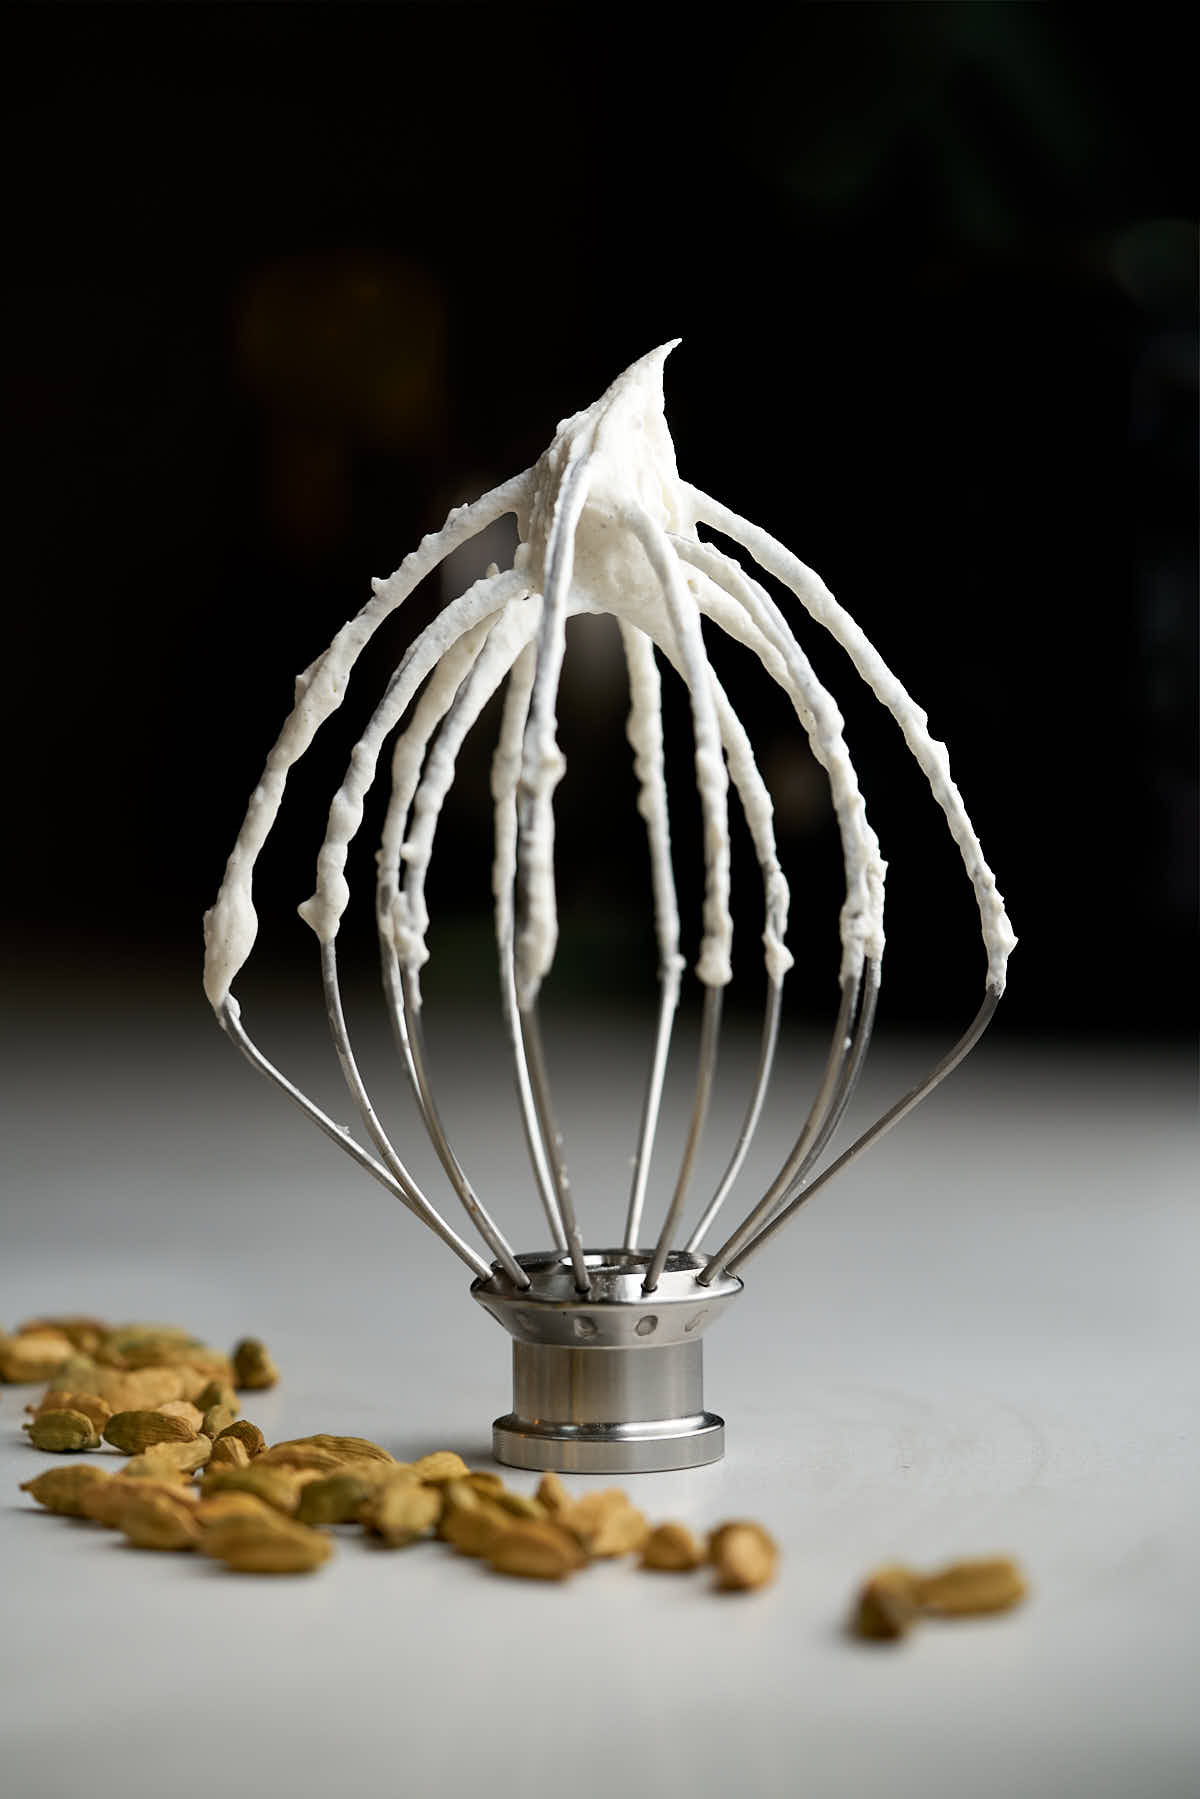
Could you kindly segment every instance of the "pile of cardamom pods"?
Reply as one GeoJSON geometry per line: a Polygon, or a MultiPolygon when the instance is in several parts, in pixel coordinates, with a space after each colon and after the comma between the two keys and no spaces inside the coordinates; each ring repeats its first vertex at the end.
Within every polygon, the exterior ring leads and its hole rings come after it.
{"type": "Polygon", "coordinates": [[[533,1496],[509,1490],[497,1472],[470,1469],[455,1451],[437,1450],[411,1463],[399,1463],[383,1448],[363,1438],[320,1434],[268,1445],[260,1427],[241,1417],[240,1392],[274,1386],[279,1373],[261,1340],[246,1338],[228,1356],[180,1329],[158,1325],[113,1326],[94,1318],[61,1316],[34,1319],[0,1340],[0,1380],[16,1383],[50,1381],[24,1427],[35,1449],[74,1458],[23,1483],[21,1488],[50,1511],[117,1529],[137,1548],[200,1552],[241,1573],[295,1573],[313,1571],[331,1558],[333,1526],[358,1525],[379,1545],[397,1549],[432,1537],[504,1574],[561,1581],[593,1560],[636,1555],[644,1569],[683,1573],[708,1565],[720,1591],[749,1591],[767,1585],[777,1569],[778,1549],[761,1525],[727,1520],[701,1541],[682,1522],[651,1523],[620,1488],[572,1496],[556,1474],[546,1473],[533,1496]],[[105,1444],[127,1459],[114,1473],[83,1453],[105,1444]]]}
{"type": "MultiPolygon", "coordinates": [[[[745,1592],[768,1585],[778,1566],[778,1548],[760,1524],[741,1520],[723,1522],[702,1541],[680,1521],[651,1523],[620,1488],[572,1496],[556,1473],[545,1473],[533,1496],[509,1489],[494,1470],[471,1470],[456,1452],[441,1449],[405,1464],[365,1438],[320,1434],[268,1444],[260,1427],[241,1417],[240,1393],[272,1387],[280,1375],[263,1342],[246,1337],[227,1355],[177,1327],[140,1324],[115,1326],[88,1316],[35,1318],[0,1340],[0,1382],[49,1384],[24,1427],[35,1450],[76,1458],[21,1484],[47,1510],[119,1530],[137,1548],[200,1552],[241,1573],[311,1572],[331,1558],[334,1526],[360,1526],[376,1544],[396,1549],[433,1537],[507,1575],[560,1581],[594,1560],[636,1555],[643,1569],[683,1573],[709,1566],[718,1590],[745,1592]],[[106,1444],[126,1459],[115,1472],[80,1454],[106,1444]]],[[[1008,1610],[1026,1595],[1025,1579],[1011,1559],[998,1557],[958,1562],[926,1575],[898,1565],[877,1569],[863,1584],[849,1614],[852,1634],[876,1642],[898,1642],[922,1619],[964,1617],[1008,1610]]]]}

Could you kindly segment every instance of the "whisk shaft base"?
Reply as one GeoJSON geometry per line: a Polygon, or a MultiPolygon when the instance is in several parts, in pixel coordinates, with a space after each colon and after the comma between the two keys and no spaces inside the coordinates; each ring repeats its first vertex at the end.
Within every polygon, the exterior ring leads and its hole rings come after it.
{"type": "Polygon", "coordinates": [[[533,1345],[519,1342],[513,1344],[514,1411],[493,1424],[495,1458],[508,1465],[543,1470],[607,1473],[629,1473],[695,1467],[720,1459],[724,1451],[724,1420],[703,1409],[702,1343],[634,1349],[533,1345]]]}
{"type": "Polygon", "coordinates": [[[702,1259],[673,1253],[652,1295],[640,1290],[651,1259],[647,1253],[623,1251],[591,1252],[584,1257],[592,1289],[586,1296],[575,1290],[571,1262],[561,1254],[517,1258],[532,1280],[529,1289],[517,1290],[499,1269],[489,1282],[476,1281],[472,1294],[513,1336],[513,1411],[494,1422],[494,1454],[504,1464],[532,1469],[611,1474],[659,1471],[703,1466],[724,1454],[724,1420],[703,1408],[703,1332],[741,1288],[729,1275],[706,1289],[695,1281],[702,1259]]]}

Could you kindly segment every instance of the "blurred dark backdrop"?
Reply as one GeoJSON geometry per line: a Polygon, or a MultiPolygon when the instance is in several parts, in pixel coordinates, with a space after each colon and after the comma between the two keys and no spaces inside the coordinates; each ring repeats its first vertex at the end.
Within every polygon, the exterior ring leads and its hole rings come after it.
{"type": "MultiPolygon", "coordinates": [[[[1008,1030],[1180,1033],[1193,1018],[1196,881],[1195,288],[1194,79],[1175,10],[979,4],[740,6],[718,30],[684,7],[279,5],[15,7],[6,12],[9,477],[6,864],[2,903],[8,979],[55,987],[78,966],[152,982],[199,965],[199,925],[297,673],[445,509],[533,460],[562,416],[591,402],[625,364],[667,336],[684,337],[667,370],[668,411],[683,474],[768,527],[821,571],[925,706],[942,737],[1021,936],[1003,1019],[1008,1030]]],[[[887,1014],[904,1024],[965,1022],[983,981],[972,899],[928,796],[848,667],[806,628],[801,635],[843,706],[891,873],[887,1014]]],[[[626,853],[640,859],[618,666],[592,636],[576,648],[560,825],[565,937],[559,992],[624,993],[618,955],[635,941],[626,853]]],[[[787,719],[734,657],[726,670],[775,779],[803,955],[797,994],[825,998],[836,970],[837,846],[823,793],[787,719]]],[[[349,708],[302,777],[263,866],[260,911],[276,977],[313,947],[293,908],[310,890],[323,804],[365,714],[349,708]]],[[[471,748],[434,887],[447,989],[482,973],[488,854],[484,743],[471,748]]],[[[693,849],[684,711],[672,703],[680,863],[693,849]]],[[[748,899],[742,942],[761,928],[748,899]]]]}

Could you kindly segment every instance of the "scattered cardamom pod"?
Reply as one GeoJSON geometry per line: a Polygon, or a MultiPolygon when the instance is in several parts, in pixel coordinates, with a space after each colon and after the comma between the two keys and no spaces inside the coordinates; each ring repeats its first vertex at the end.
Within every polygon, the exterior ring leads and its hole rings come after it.
{"type": "Polygon", "coordinates": [[[208,1459],[208,1465],[211,1469],[248,1467],[251,1459],[244,1441],[240,1437],[224,1436],[217,1439],[213,1444],[211,1453],[208,1459]]]}
{"type": "Polygon", "coordinates": [[[133,1327],[119,1327],[108,1335],[93,1353],[98,1361],[118,1370],[131,1372],[149,1368],[180,1370],[190,1394],[211,1379],[231,1383],[233,1372],[230,1357],[187,1332],[168,1327],[133,1327]]]}
{"type": "Polygon", "coordinates": [[[690,1571],[702,1565],[706,1558],[705,1549],[690,1530],[680,1522],[664,1522],[654,1527],[647,1536],[642,1546],[641,1564],[644,1568],[661,1571],[690,1571]]]}
{"type": "Polygon", "coordinates": [[[492,1498],[479,1494],[465,1481],[449,1483],[443,1490],[443,1510],[437,1533],[461,1554],[470,1557],[486,1556],[495,1540],[512,1526],[513,1520],[492,1498]]]}
{"type": "Polygon", "coordinates": [[[413,1472],[419,1481],[429,1484],[439,1484],[466,1477],[470,1472],[462,1457],[455,1452],[442,1450],[427,1454],[411,1465],[413,1472]]]}
{"type": "Polygon", "coordinates": [[[958,1561],[930,1575],[912,1576],[913,1595],[917,1605],[926,1615],[945,1617],[978,1615],[1009,1609],[1025,1598],[1027,1587],[1020,1570],[1012,1560],[1005,1557],[958,1561]]]}
{"type": "Polygon", "coordinates": [[[151,1367],[140,1370],[121,1372],[109,1369],[95,1368],[91,1383],[80,1378],[78,1384],[86,1384],[109,1403],[115,1412],[135,1410],[151,1410],[171,1400],[186,1397],[187,1379],[179,1369],[151,1367]]]}
{"type": "Polygon", "coordinates": [[[854,1604],[850,1621],[851,1633],[865,1640],[878,1641],[895,1641],[905,1636],[919,1616],[914,1593],[914,1577],[910,1571],[900,1566],[888,1566],[875,1571],[862,1586],[854,1604]]]}
{"type": "Polygon", "coordinates": [[[200,1429],[215,1442],[224,1430],[236,1421],[236,1415],[233,1409],[224,1403],[214,1403],[202,1412],[200,1429]]]}
{"type": "Polygon", "coordinates": [[[506,1491],[502,1477],[492,1471],[472,1471],[465,1478],[465,1484],[479,1495],[495,1497],[506,1491]]]}
{"type": "Polygon", "coordinates": [[[511,1516],[528,1520],[545,1520],[549,1515],[543,1505],[537,1498],[516,1492],[509,1491],[501,1486],[500,1490],[493,1495],[495,1504],[511,1516]]]}
{"type": "Polygon", "coordinates": [[[297,1521],[312,1526],[332,1526],[360,1521],[363,1505],[375,1490],[375,1486],[357,1474],[334,1473],[308,1483],[301,1490],[295,1513],[297,1521]]]}
{"type": "Polygon", "coordinates": [[[599,1558],[620,1556],[640,1548],[648,1533],[648,1523],[643,1513],[634,1508],[623,1490],[614,1488],[588,1494],[555,1513],[554,1522],[570,1532],[589,1556],[599,1558]]]}
{"type": "Polygon", "coordinates": [[[209,1497],[202,1497],[196,1505],[195,1514],[198,1522],[203,1528],[225,1522],[232,1518],[275,1519],[281,1515],[264,1501],[252,1494],[244,1492],[227,1491],[216,1493],[209,1497]]]}
{"type": "Polygon", "coordinates": [[[11,1384],[30,1384],[52,1379],[72,1356],[73,1346],[67,1336],[58,1329],[40,1329],[13,1336],[0,1335],[0,1381],[11,1384]]]}
{"type": "Polygon", "coordinates": [[[195,1506],[179,1494],[147,1489],[146,1483],[129,1482],[134,1490],[111,1515],[116,1525],[133,1545],[139,1548],[164,1551],[187,1550],[196,1547],[202,1530],[195,1517],[195,1506]]]}
{"type": "Polygon", "coordinates": [[[778,1550],[773,1540],[760,1525],[747,1521],[730,1521],[718,1527],[709,1537],[708,1558],[715,1568],[717,1588],[727,1591],[752,1590],[768,1584],[774,1576],[778,1561],[778,1550]]]}
{"type": "Polygon", "coordinates": [[[86,1515],[81,1503],[81,1497],[92,1485],[109,1481],[113,1478],[108,1472],[92,1463],[78,1463],[49,1469],[22,1485],[20,1490],[31,1494],[38,1503],[49,1510],[63,1515],[81,1517],[86,1515]]]}
{"type": "Polygon", "coordinates": [[[393,1468],[399,1466],[389,1452],[367,1439],[318,1433],[314,1435],[288,1440],[272,1445],[268,1453],[274,1462],[287,1460],[290,1452],[312,1450],[333,1455],[344,1461],[376,1461],[393,1468]]]}
{"type": "Polygon", "coordinates": [[[256,1338],[244,1338],[236,1345],[232,1356],[233,1374],[233,1385],[240,1389],[260,1390],[272,1387],[279,1381],[279,1371],[263,1342],[256,1338]]]}
{"type": "Polygon", "coordinates": [[[83,1315],[64,1315],[43,1317],[28,1320],[18,1327],[17,1336],[26,1336],[40,1332],[53,1331],[65,1336],[74,1349],[90,1355],[107,1334],[110,1327],[105,1321],[83,1315]]]}
{"type": "Polygon", "coordinates": [[[444,1500],[436,1486],[406,1479],[388,1481],[375,1489],[361,1508],[362,1521],[369,1532],[381,1538],[391,1547],[403,1547],[428,1532],[439,1520],[444,1500]]]}
{"type": "Polygon", "coordinates": [[[536,1492],[537,1499],[551,1516],[557,1515],[571,1503],[568,1491],[559,1475],[551,1470],[542,1474],[536,1492]]]}
{"type": "Polygon", "coordinates": [[[203,1529],[199,1544],[202,1552],[221,1560],[233,1571],[256,1573],[296,1573],[313,1571],[331,1556],[333,1548],[331,1539],[321,1532],[279,1517],[268,1520],[246,1517],[230,1517],[203,1529]]]}
{"type": "Polygon", "coordinates": [[[210,1458],[213,1446],[208,1438],[202,1434],[190,1442],[162,1442],[153,1444],[129,1460],[119,1471],[124,1478],[158,1478],[185,1481],[196,1471],[206,1466],[210,1458]]]}
{"type": "Polygon", "coordinates": [[[203,1413],[193,1404],[184,1398],[165,1402],[154,1409],[159,1411],[165,1416],[178,1418],[189,1424],[195,1434],[201,1433],[203,1422],[203,1413]]]}
{"type": "Polygon", "coordinates": [[[106,1422],[103,1432],[104,1439],[123,1453],[131,1455],[139,1453],[155,1443],[169,1441],[187,1442],[195,1439],[198,1433],[188,1421],[159,1411],[146,1409],[117,1412],[106,1422]]]}
{"type": "Polygon", "coordinates": [[[355,1461],[332,1450],[313,1445],[284,1443],[272,1446],[253,1459],[270,1468],[284,1468],[294,1471],[307,1471],[315,1477],[340,1472],[352,1467],[371,1465],[360,1461],[355,1461]]]}
{"type": "Polygon", "coordinates": [[[259,1457],[246,1468],[208,1468],[203,1479],[203,1491],[206,1497],[216,1492],[237,1491],[248,1492],[263,1500],[278,1512],[289,1515],[294,1511],[301,1490],[313,1477],[309,1471],[301,1471],[280,1467],[258,1467],[259,1457]]]}
{"type": "Polygon", "coordinates": [[[231,1384],[217,1380],[209,1379],[197,1394],[193,1395],[193,1401],[204,1413],[214,1406],[223,1406],[228,1408],[233,1419],[240,1414],[241,1409],[236,1390],[231,1384]]]}
{"type": "Polygon", "coordinates": [[[254,1459],[266,1450],[266,1439],[260,1427],[250,1421],[239,1418],[218,1433],[218,1439],[233,1437],[238,1439],[245,1445],[249,1458],[254,1459]]]}
{"type": "Polygon", "coordinates": [[[99,1448],[100,1439],[91,1417],[84,1413],[71,1409],[39,1411],[32,1420],[23,1426],[35,1448],[43,1451],[56,1453],[73,1452],[99,1448]]]}
{"type": "Polygon", "coordinates": [[[26,1412],[34,1416],[50,1411],[69,1410],[82,1413],[90,1418],[98,1434],[114,1410],[99,1395],[51,1387],[36,1404],[25,1406],[26,1412]]]}
{"type": "Polygon", "coordinates": [[[588,1559],[573,1534],[552,1522],[522,1522],[509,1519],[507,1525],[492,1542],[486,1558],[494,1571],[518,1577],[561,1580],[583,1565],[588,1559]]]}
{"type": "Polygon", "coordinates": [[[176,1479],[126,1478],[123,1472],[106,1481],[89,1485],[80,1495],[79,1502],[82,1514],[109,1528],[122,1529],[122,1521],[139,1499],[154,1494],[193,1507],[198,1499],[194,1490],[176,1479]]]}

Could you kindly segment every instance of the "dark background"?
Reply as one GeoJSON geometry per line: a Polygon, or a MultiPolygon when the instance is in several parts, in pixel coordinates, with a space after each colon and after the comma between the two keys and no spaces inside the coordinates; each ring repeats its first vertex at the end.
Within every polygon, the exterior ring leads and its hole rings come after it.
{"type": "MultiPolygon", "coordinates": [[[[1175,10],[1011,5],[736,7],[718,31],[691,8],[345,5],[11,7],[5,15],[9,418],[6,857],[2,904],[8,982],[61,993],[80,967],[141,992],[182,974],[199,990],[200,922],[298,672],[447,508],[522,467],[632,359],[669,336],[685,339],[667,367],[667,407],[683,474],[778,535],[823,574],[930,712],[1021,936],[1001,1028],[1044,1033],[1180,1034],[1193,1019],[1196,874],[1195,298],[1194,79],[1175,10]]],[[[966,1022],[983,984],[972,898],[920,779],[842,657],[800,631],[840,703],[891,874],[884,1017],[907,1025],[966,1022]]],[[[624,997],[623,962],[647,911],[618,671],[591,638],[575,657],[559,818],[564,937],[559,994],[624,997]]],[[[826,1002],[836,969],[837,848],[826,801],[786,714],[735,657],[721,662],[780,795],[779,823],[795,891],[796,1003],[826,1002]]],[[[258,885],[268,977],[291,979],[296,953],[317,995],[314,947],[293,906],[309,892],[325,802],[366,714],[348,705],[294,785],[258,885]]],[[[471,748],[431,888],[446,992],[483,976],[488,863],[485,741],[471,748]]],[[[680,878],[694,848],[685,714],[671,695],[680,878]]],[[[744,842],[734,872],[747,893],[743,946],[760,930],[744,842]]],[[[379,678],[401,637],[381,642],[361,691],[379,678]]],[[[634,973],[650,976],[653,952],[639,935],[634,973]]]]}

